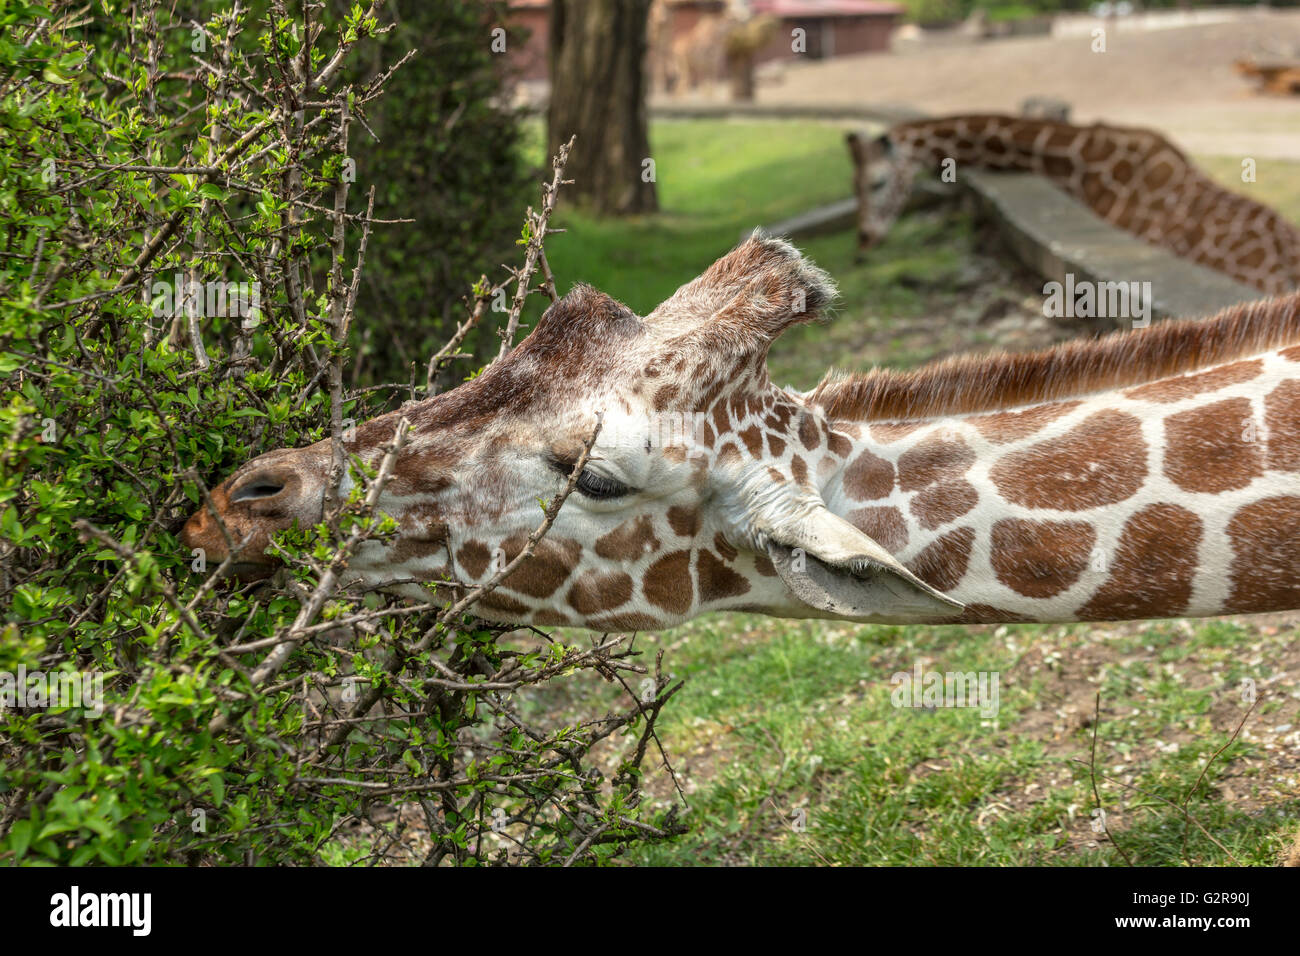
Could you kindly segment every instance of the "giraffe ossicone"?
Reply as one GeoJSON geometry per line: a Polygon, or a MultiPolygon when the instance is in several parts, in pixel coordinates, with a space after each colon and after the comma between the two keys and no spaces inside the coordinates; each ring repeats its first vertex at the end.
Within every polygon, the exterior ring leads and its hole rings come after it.
{"type": "MultiPolygon", "coordinates": [[[[610,630],[663,628],[708,611],[744,610],[788,617],[826,617],[883,623],[1114,619],[1220,614],[1300,606],[1300,295],[1242,306],[1206,320],[1173,322],[1030,354],[951,360],[905,373],[882,371],[826,380],[807,394],[775,387],[766,371],[768,347],[784,329],[822,314],[836,295],[832,281],[788,244],[756,233],[643,318],[593,288],[580,285],[550,308],[518,348],[457,389],[361,424],[346,450],[373,465],[403,416],[413,426],[378,505],[398,523],[393,540],[367,542],[348,565],[364,583],[421,599],[462,593],[521,552],[540,517],[537,503],[560,492],[600,414],[603,426],[581,480],[534,553],[474,607],[481,616],[499,621],[610,630]]],[[[330,467],[330,442],[276,451],[253,459],[212,492],[213,505],[232,540],[249,539],[235,571],[253,578],[275,567],[266,550],[274,533],[320,519],[330,467]]],[[[224,559],[226,535],[205,507],[188,520],[182,540],[224,559]]]]}

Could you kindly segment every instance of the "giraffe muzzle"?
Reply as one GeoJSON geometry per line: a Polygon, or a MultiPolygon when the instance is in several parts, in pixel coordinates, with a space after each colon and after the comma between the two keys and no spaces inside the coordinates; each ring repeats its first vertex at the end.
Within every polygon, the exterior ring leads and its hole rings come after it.
{"type": "Polygon", "coordinates": [[[208,564],[219,564],[231,556],[232,545],[239,550],[226,571],[241,582],[268,578],[281,563],[274,553],[267,553],[273,536],[294,526],[307,527],[322,519],[326,462],[314,446],[305,449],[273,451],[250,462],[210,493],[211,509],[206,503],[189,518],[179,535],[182,544],[193,551],[201,549],[208,564]]]}

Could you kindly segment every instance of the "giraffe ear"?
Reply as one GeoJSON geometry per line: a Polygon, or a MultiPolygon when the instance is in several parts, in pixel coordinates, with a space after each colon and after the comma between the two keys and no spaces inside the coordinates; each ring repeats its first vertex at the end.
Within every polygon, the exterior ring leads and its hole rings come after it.
{"type": "Polygon", "coordinates": [[[767,533],[767,551],[780,577],[793,594],[813,609],[838,617],[867,622],[898,622],[917,621],[956,614],[965,606],[920,580],[878,543],[817,501],[809,510],[799,509],[798,517],[782,526],[771,527],[767,533]]]}
{"type": "Polygon", "coordinates": [[[682,337],[701,347],[752,348],[756,342],[764,347],[790,325],[817,318],[838,294],[831,276],[808,261],[788,242],[756,232],[694,280],[680,288],[645,319],[646,324],[664,337],[682,337]]]}

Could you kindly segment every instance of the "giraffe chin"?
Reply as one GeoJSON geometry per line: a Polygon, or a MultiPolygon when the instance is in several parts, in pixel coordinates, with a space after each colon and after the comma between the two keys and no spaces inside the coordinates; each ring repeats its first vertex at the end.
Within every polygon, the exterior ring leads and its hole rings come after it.
{"type": "Polygon", "coordinates": [[[836,566],[802,549],[769,542],[766,550],[780,578],[798,600],[820,615],[866,623],[910,623],[931,619],[937,614],[960,612],[964,606],[915,577],[881,549],[882,558],[874,554],[865,554],[836,566]]]}

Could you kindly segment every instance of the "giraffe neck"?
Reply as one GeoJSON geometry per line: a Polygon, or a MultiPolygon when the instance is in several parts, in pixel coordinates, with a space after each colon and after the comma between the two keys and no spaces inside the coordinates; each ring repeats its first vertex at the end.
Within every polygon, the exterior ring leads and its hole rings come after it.
{"type": "Polygon", "coordinates": [[[1119,620],[1279,610],[1300,607],[1300,427],[1300,348],[1270,351],[1143,384],[1017,407],[899,422],[831,419],[829,428],[844,450],[836,470],[823,469],[822,493],[831,509],[882,544],[922,579],[967,605],[961,622],[1119,620]]]}
{"type": "Polygon", "coordinates": [[[904,166],[936,169],[947,159],[962,167],[1032,172],[1046,177],[1110,223],[1146,241],[1275,295],[1300,286],[1300,230],[1263,204],[1219,187],[1200,171],[1173,145],[1152,130],[1116,128],[1102,125],[1080,126],[1054,121],[995,115],[974,115],[918,121],[897,126],[888,133],[904,166]]]}

